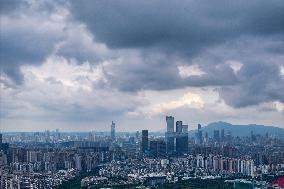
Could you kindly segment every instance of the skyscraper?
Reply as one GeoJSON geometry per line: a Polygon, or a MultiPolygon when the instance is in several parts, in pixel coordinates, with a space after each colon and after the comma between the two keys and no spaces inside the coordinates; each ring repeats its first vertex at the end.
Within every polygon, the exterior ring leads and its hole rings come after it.
{"type": "Polygon", "coordinates": [[[188,125],[182,125],[182,122],[178,123],[177,121],[177,125],[176,140],[176,150],[177,154],[184,154],[188,152],[188,125]],[[178,125],[181,124],[181,131],[178,130],[180,126],[178,125]]]}
{"type": "Polygon", "coordinates": [[[182,125],[182,132],[184,133],[188,133],[188,125],[182,125]]]}
{"type": "Polygon", "coordinates": [[[218,130],[214,130],[214,140],[215,142],[219,142],[220,140],[220,131],[218,130]]]}
{"type": "Polygon", "coordinates": [[[209,139],[208,136],[208,132],[205,132],[204,142],[207,143],[208,143],[209,139]]]}
{"type": "Polygon", "coordinates": [[[144,152],[148,151],[148,130],[142,130],[142,149],[141,147],[142,153],[146,153],[144,152]]]}
{"type": "Polygon", "coordinates": [[[169,154],[173,154],[175,150],[175,141],[174,124],[174,117],[172,116],[166,116],[167,130],[166,134],[165,132],[166,143],[167,153],[169,154]]]}
{"type": "Polygon", "coordinates": [[[93,131],[91,132],[89,132],[88,139],[90,142],[96,141],[95,140],[95,132],[93,131]]]}
{"type": "Polygon", "coordinates": [[[221,131],[221,141],[224,142],[225,140],[225,133],[223,128],[221,131]]]}
{"type": "Polygon", "coordinates": [[[182,121],[177,121],[176,124],[176,133],[182,133],[182,121]]]}
{"type": "Polygon", "coordinates": [[[111,129],[111,136],[112,140],[115,140],[115,124],[112,120],[111,129]]]}
{"type": "Polygon", "coordinates": [[[152,140],[154,141],[150,141],[150,148],[149,150],[152,156],[157,157],[162,157],[166,156],[166,145],[165,141],[161,140],[152,140]]]}
{"type": "Polygon", "coordinates": [[[137,130],[135,137],[136,137],[136,141],[138,141],[140,136],[139,130],[138,132],[137,130]]]}
{"type": "Polygon", "coordinates": [[[2,137],[2,133],[0,133],[0,147],[2,144],[2,139],[3,141],[2,137]]]}
{"type": "Polygon", "coordinates": [[[203,142],[203,137],[202,133],[201,126],[202,125],[198,124],[198,129],[196,135],[197,140],[196,141],[197,144],[202,144],[203,142]]]}
{"type": "Polygon", "coordinates": [[[253,131],[250,132],[251,136],[251,141],[255,141],[255,136],[253,132],[253,131]]]}
{"type": "Polygon", "coordinates": [[[198,130],[201,130],[201,124],[198,124],[198,130]]]}
{"type": "Polygon", "coordinates": [[[166,116],[167,128],[167,132],[169,132],[173,133],[174,131],[174,117],[172,116],[166,116]]]}

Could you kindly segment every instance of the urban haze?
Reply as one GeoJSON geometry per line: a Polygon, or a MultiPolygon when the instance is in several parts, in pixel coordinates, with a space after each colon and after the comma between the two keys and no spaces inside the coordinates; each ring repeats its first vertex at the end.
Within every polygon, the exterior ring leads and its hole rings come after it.
{"type": "Polygon", "coordinates": [[[117,0],[0,0],[0,189],[26,189],[127,188],[238,189],[284,189],[284,0],[234,0],[199,1],[189,0],[172,1],[152,0],[147,1],[117,0]]]}

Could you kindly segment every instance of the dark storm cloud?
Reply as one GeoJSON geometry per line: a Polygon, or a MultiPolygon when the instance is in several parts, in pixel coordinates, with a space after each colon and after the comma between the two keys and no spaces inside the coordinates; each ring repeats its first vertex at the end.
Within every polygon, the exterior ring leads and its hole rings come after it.
{"type": "Polygon", "coordinates": [[[24,31],[12,31],[5,33],[1,33],[1,44],[0,46],[1,50],[0,55],[1,61],[0,65],[2,70],[15,81],[20,84],[22,80],[22,75],[19,69],[20,65],[29,64],[37,64],[42,61],[43,61],[46,56],[53,50],[53,40],[48,40],[48,36],[43,40],[41,35],[31,31],[24,31]]]}
{"type": "Polygon", "coordinates": [[[200,87],[205,86],[221,86],[220,95],[230,106],[241,107],[277,100],[283,102],[282,94],[284,93],[283,84],[283,79],[279,71],[281,62],[270,64],[271,57],[283,56],[284,10],[284,2],[280,0],[266,1],[242,1],[214,1],[214,3],[206,3],[202,1],[181,1],[177,3],[172,1],[128,1],[124,0],[118,1],[94,1],[85,0],[81,1],[71,1],[71,9],[75,18],[85,23],[91,32],[95,35],[97,39],[105,43],[111,48],[120,49],[136,48],[143,51],[142,61],[138,63],[131,61],[112,67],[112,74],[107,76],[112,85],[126,91],[134,91],[146,89],[163,90],[179,88],[190,86],[200,87]],[[185,64],[193,64],[193,60],[200,58],[198,65],[206,73],[199,76],[190,76],[182,79],[177,68],[179,58],[183,59],[185,64]],[[235,73],[226,61],[231,59],[238,60],[244,64],[239,73],[235,73]],[[150,56],[157,53],[164,54],[164,60],[155,60],[150,56]],[[210,48],[220,47],[221,51],[211,53],[210,48]],[[269,43],[268,48],[264,49],[264,43],[269,43]],[[254,41],[254,45],[245,41],[254,41]],[[229,55],[227,49],[231,50],[229,55]]]}
{"type": "Polygon", "coordinates": [[[112,47],[121,48],[128,48],[137,47],[139,48],[156,47],[176,52],[182,52],[190,55],[194,54],[211,45],[218,44],[230,39],[243,35],[268,35],[284,32],[284,2],[279,0],[271,1],[216,1],[213,3],[207,3],[203,1],[179,1],[178,3],[171,1],[128,1],[124,0],[118,1],[98,1],[84,0],[82,1],[72,1],[72,10],[76,18],[86,23],[91,31],[102,41],[112,47]]]}
{"type": "Polygon", "coordinates": [[[110,70],[111,74],[106,73],[106,76],[110,82],[112,86],[124,91],[134,91],[146,89],[161,90],[165,90],[181,88],[188,86],[200,87],[205,86],[222,86],[235,84],[238,80],[233,70],[229,65],[220,63],[216,63],[212,64],[211,62],[203,62],[199,65],[205,73],[201,75],[191,76],[184,78],[181,77],[179,73],[177,60],[176,57],[169,56],[156,52],[149,53],[144,53],[136,55],[136,59],[130,58],[128,60],[124,60],[124,64],[114,64],[106,71],[110,70]]]}
{"type": "MultiPolygon", "coordinates": [[[[24,50],[25,48],[16,46],[15,44],[16,42],[11,41],[7,40],[7,35],[6,37],[3,31],[2,32],[3,27],[1,23],[3,20],[2,16],[10,14],[16,11],[21,8],[21,7],[26,5],[24,1],[13,0],[7,1],[9,0],[0,0],[0,24],[1,28],[0,33],[0,41],[1,39],[0,47],[0,66],[1,70],[16,81],[19,82],[23,79],[22,78],[21,74],[19,74],[19,69],[18,65],[14,65],[18,63],[18,59],[16,55],[14,54],[18,49],[22,49],[24,50]]],[[[27,58],[30,59],[30,57],[27,58]]]]}
{"type": "Polygon", "coordinates": [[[280,65],[283,65],[283,59],[279,58],[281,63],[275,63],[271,59],[282,56],[284,47],[284,1],[280,0],[255,0],[247,1],[243,0],[233,1],[181,1],[177,2],[157,0],[153,1],[132,1],[128,0],[108,1],[85,0],[79,1],[41,1],[37,7],[25,2],[1,0],[1,18],[7,18],[9,22],[5,27],[1,27],[1,70],[16,81],[21,82],[20,66],[26,64],[40,64],[48,56],[53,53],[67,58],[76,58],[78,63],[88,61],[92,62],[111,59],[111,66],[106,66],[105,76],[111,87],[122,91],[133,92],[150,89],[155,90],[163,90],[176,89],[191,86],[197,87],[210,86],[216,86],[220,88],[220,96],[229,104],[235,107],[242,107],[275,100],[283,102],[283,78],[280,74],[280,65]],[[197,64],[204,71],[203,75],[184,78],[180,77],[178,66],[197,64]],[[61,21],[69,23],[58,23],[52,19],[51,13],[58,11],[59,8],[70,9],[71,18],[61,21]],[[232,59],[242,62],[244,67],[236,74],[226,61],[232,59]],[[98,47],[97,40],[111,48],[103,56],[98,47]],[[251,38],[261,41],[256,45],[239,46],[245,41],[250,41],[251,38]],[[128,58],[133,51],[139,52],[137,58],[128,58]],[[119,64],[113,63],[112,57],[124,60],[119,64]],[[262,48],[264,42],[271,43],[267,49],[262,48]],[[219,51],[211,52],[211,50],[219,46],[219,51]],[[228,53],[229,48],[232,52],[228,53]],[[87,34],[85,24],[88,30],[87,34]]]}
{"type": "Polygon", "coordinates": [[[187,78],[184,80],[185,86],[193,86],[197,87],[208,86],[223,86],[230,85],[234,84],[238,82],[238,79],[230,66],[226,64],[218,64],[217,66],[215,65],[210,66],[208,65],[205,70],[205,67],[203,70],[207,72],[203,75],[199,76],[191,76],[187,78]]]}
{"type": "Polygon", "coordinates": [[[106,72],[106,75],[112,86],[124,91],[134,91],[146,89],[163,90],[170,89],[174,89],[182,87],[177,67],[169,61],[169,57],[165,56],[156,56],[152,54],[144,54],[140,55],[135,55],[135,58],[126,60],[123,64],[117,64],[113,65],[108,69],[111,71],[111,75],[106,72]]]}
{"type": "MultiPolygon", "coordinates": [[[[55,33],[49,33],[47,28],[40,25],[46,21],[42,14],[48,14],[51,10],[51,3],[43,1],[37,8],[33,8],[32,2],[27,1],[9,0],[1,0],[1,18],[0,27],[1,25],[0,36],[1,40],[0,47],[0,62],[1,70],[17,83],[20,84],[22,81],[22,75],[20,71],[20,66],[27,64],[37,64],[43,60],[53,49],[55,40],[53,35],[55,33]]],[[[57,35],[55,38],[59,38],[57,35]]]]}
{"type": "Polygon", "coordinates": [[[220,90],[220,95],[225,101],[227,103],[232,106],[237,107],[245,107],[251,105],[256,105],[262,102],[279,101],[284,103],[284,80],[279,71],[278,65],[262,62],[253,63],[245,64],[238,74],[238,77],[241,81],[236,85],[224,87],[220,90]]]}
{"type": "Polygon", "coordinates": [[[22,82],[23,76],[20,70],[20,65],[35,64],[39,64],[50,54],[54,51],[56,43],[63,39],[64,35],[64,26],[59,21],[52,17],[52,14],[59,12],[58,8],[67,6],[65,0],[53,1],[44,0],[42,1],[36,2],[25,0],[20,1],[18,0],[0,0],[1,9],[0,36],[1,40],[0,47],[0,62],[1,70],[6,74],[14,81],[19,84],[22,82]]]}
{"type": "Polygon", "coordinates": [[[72,59],[77,59],[79,64],[86,61],[90,61],[94,62],[102,59],[100,56],[106,48],[104,44],[101,44],[96,46],[91,33],[87,31],[84,25],[71,19],[68,7],[68,2],[63,0],[55,1],[44,0],[42,1],[30,1],[26,0],[20,1],[5,1],[5,0],[1,2],[1,8],[5,11],[1,11],[1,20],[0,24],[1,28],[0,32],[1,41],[0,45],[1,71],[18,84],[22,84],[23,76],[20,69],[21,65],[30,65],[28,64],[38,65],[42,63],[46,58],[52,54],[54,54],[72,59]]]}

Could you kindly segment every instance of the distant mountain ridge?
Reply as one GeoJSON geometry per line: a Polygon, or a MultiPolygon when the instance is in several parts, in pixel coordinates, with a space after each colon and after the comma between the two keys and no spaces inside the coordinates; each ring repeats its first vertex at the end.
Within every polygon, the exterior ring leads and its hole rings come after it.
{"type": "MultiPolygon", "coordinates": [[[[226,135],[229,132],[231,132],[231,135],[234,136],[238,136],[242,137],[246,136],[250,136],[252,130],[253,134],[256,134],[264,135],[267,133],[271,136],[276,136],[282,138],[284,138],[284,129],[278,127],[270,126],[258,125],[254,124],[242,125],[235,125],[228,123],[220,121],[219,122],[215,122],[211,123],[206,126],[202,127],[202,131],[205,132],[207,132],[210,137],[214,136],[213,135],[214,130],[220,130],[224,129],[226,135]]],[[[190,131],[189,132],[190,136],[194,136],[194,135],[196,132],[196,130],[192,130],[190,131]]]]}

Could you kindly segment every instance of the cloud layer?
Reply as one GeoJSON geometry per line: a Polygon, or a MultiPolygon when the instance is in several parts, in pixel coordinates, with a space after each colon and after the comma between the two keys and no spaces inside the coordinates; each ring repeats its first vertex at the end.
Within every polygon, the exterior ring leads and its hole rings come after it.
{"type": "MultiPolygon", "coordinates": [[[[13,124],[13,120],[25,119],[30,121],[37,120],[57,120],[64,123],[73,122],[91,122],[103,124],[113,118],[127,124],[128,118],[143,124],[142,116],[154,122],[170,112],[182,116],[181,110],[191,115],[195,110],[200,115],[212,114],[216,116],[207,121],[221,119],[217,111],[223,112],[224,118],[238,112],[240,122],[252,121],[242,116],[250,108],[254,109],[252,117],[259,113],[268,112],[276,119],[270,122],[279,126],[283,123],[284,85],[284,24],[284,2],[279,0],[265,1],[221,1],[213,2],[182,1],[178,3],[159,1],[135,2],[123,0],[115,1],[93,1],[89,0],[77,1],[9,1],[1,0],[1,49],[0,53],[1,63],[1,115],[2,125],[13,124]],[[151,90],[160,96],[171,93],[172,99],[161,100],[155,97],[146,95],[151,90]],[[194,96],[198,101],[187,101],[194,96]],[[214,98],[214,102],[208,102],[207,98],[214,98]],[[203,95],[203,91],[207,91],[207,97],[203,95]],[[221,109],[214,110],[214,105],[221,109]]],[[[262,122],[268,123],[266,116],[262,116],[262,122]]]]}

